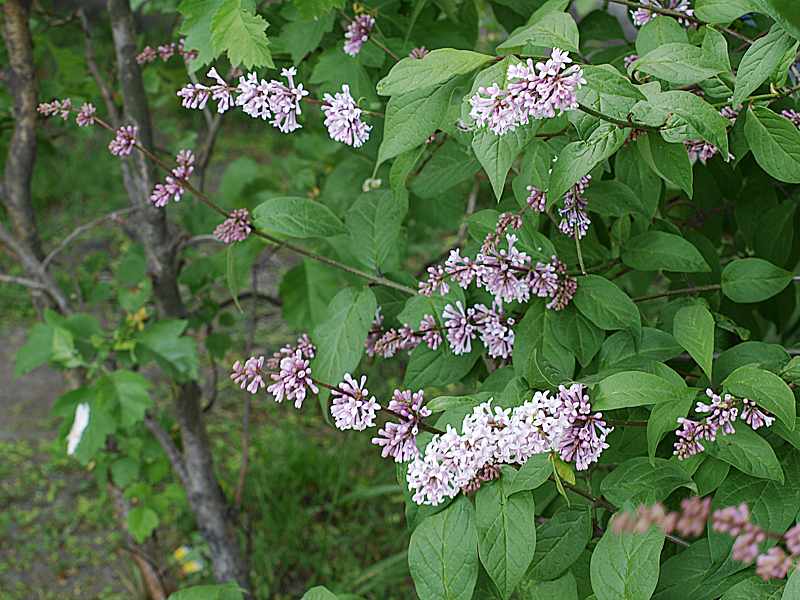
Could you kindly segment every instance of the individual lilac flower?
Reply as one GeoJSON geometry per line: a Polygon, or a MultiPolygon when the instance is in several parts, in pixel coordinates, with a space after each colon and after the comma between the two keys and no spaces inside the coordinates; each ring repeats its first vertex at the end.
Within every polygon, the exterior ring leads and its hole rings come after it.
{"type": "Polygon", "coordinates": [[[77,405],[75,411],[72,426],[66,438],[67,442],[67,454],[72,455],[74,454],[90,421],[90,405],[84,402],[77,405]]]}
{"type": "Polygon", "coordinates": [[[41,114],[46,117],[57,115],[65,121],[68,119],[72,109],[71,98],[66,98],[62,100],[55,99],[48,103],[40,103],[37,107],[37,111],[41,114]]]}
{"type": "Polygon", "coordinates": [[[208,90],[210,91],[212,99],[217,102],[217,112],[221,114],[225,112],[234,105],[234,99],[231,93],[229,84],[219,75],[215,67],[208,71],[207,76],[215,80],[216,84],[209,86],[208,90]]]}
{"type": "Polygon", "coordinates": [[[325,116],[324,123],[328,130],[330,137],[334,140],[358,148],[368,140],[371,126],[361,121],[361,110],[357,105],[351,95],[349,85],[344,83],[341,91],[332,96],[326,92],[321,108],[325,116]]]}
{"type": "Polygon", "coordinates": [[[717,147],[703,140],[685,140],[684,145],[691,161],[695,163],[698,159],[703,164],[715,156],[719,151],[717,147]]]}
{"type": "Polygon", "coordinates": [[[529,194],[526,200],[528,207],[535,212],[542,213],[546,211],[546,193],[532,185],[526,186],[529,194]]]}
{"type": "Polygon", "coordinates": [[[744,398],[742,401],[743,405],[740,416],[741,420],[745,421],[754,431],[762,427],[767,427],[771,426],[775,419],[773,416],[770,416],[759,408],[754,401],[744,398]]]}
{"type": "Polygon", "coordinates": [[[423,317],[419,325],[419,331],[422,335],[422,341],[432,350],[436,350],[441,344],[443,340],[441,333],[438,328],[434,316],[428,314],[423,317]]]}
{"type": "Polygon", "coordinates": [[[452,249],[444,266],[444,272],[452,278],[461,288],[466,289],[481,272],[481,267],[469,258],[461,256],[459,249],[452,249]]]}
{"type": "Polygon", "coordinates": [[[709,441],[715,441],[718,430],[722,430],[722,434],[729,435],[735,433],[733,423],[737,418],[739,412],[734,399],[730,394],[726,394],[722,397],[714,393],[712,389],[707,389],[706,394],[711,401],[709,405],[699,402],[696,404],[695,411],[701,413],[710,415],[704,420],[708,429],[706,437],[709,441]]]}
{"type": "Polygon", "coordinates": [[[181,98],[181,104],[184,108],[202,110],[204,109],[211,95],[211,91],[209,87],[199,83],[189,83],[179,90],[176,95],[181,98]]]}
{"type": "Polygon", "coordinates": [[[276,402],[282,402],[285,397],[294,401],[295,408],[301,408],[309,389],[314,393],[319,393],[318,388],[311,377],[311,371],[308,360],[304,358],[302,353],[298,350],[293,354],[280,359],[280,372],[269,375],[274,382],[266,390],[274,396],[276,402]]]}
{"type": "Polygon", "coordinates": [[[138,131],[138,127],[130,125],[119,127],[116,131],[115,138],[109,143],[108,148],[112,155],[122,157],[130,155],[136,143],[136,138],[138,131]]]}
{"type": "Polygon", "coordinates": [[[793,109],[786,109],[781,111],[781,115],[791,121],[796,127],[800,128],[800,112],[793,109]]]}
{"type": "Polygon", "coordinates": [[[262,372],[265,357],[261,356],[257,358],[253,356],[247,359],[243,364],[237,360],[233,365],[230,377],[235,383],[240,385],[240,388],[246,390],[252,394],[256,394],[258,390],[265,387],[265,383],[262,372]]]}
{"type": "Polygon", "coordinates": [[[587,202],[583,194],[591,180],[591,175],[586,175],[579,180],[564,196],[564,208],[559,210],[559,213],[562,217],[559,228],[561,232],[573,238],[582,239],[586,234],[591,221],[587,212],[587,202]]]}
{"type": "Polygon", "coordinates": [[[369,15],[359,15],[350,22],[345,33],[345,37],[344,52],[351,56],[356,56],[360,51],[363,45],[369,38],[369,36],[375,24],[375,19],[369,15]]]}
{"type": "Polygon", "coordinates": [[[667,9],[684,14],[690,18],[677,17],[678,22],[685,27],[690,27],[693,23],[694,12],[689,1],[690,0],[641,0],[642,7],[630,11],[635,27],[641,27],[657,17],[659,13],[645,7],[649,6],[662,9],[667,9]]]}
{"type": "Polygon", "coordinates": [[[794,557],[800,556],[800,524],[795,525],[786,532],[783,537],[784,542],[791,555],[794,557]]]}
{"type": "Polygon", "coordinates": [[[223,243],[228,244],[245,240],[249,235],[252,230],[249,213],[247,209],[234,209],[225,220],[215,228],[213,234],[216,239],[223,243]]]}
{"type": "Polygon", "coordinates": [[[706,527],[711,507],[711,497],[702,498],[695,496],[681,500],[681,511],[675,523],[675,530],[682,535],[692,537],[701,536],[706,527]]]}
{"type": "Polygon", "coordinates": [[[316,348],[312,342],[307,334],[303,333],[302,335],[298,337],[295,347],[295,351],[299,351],[303,357],[310,360],[314,358],[316,354],[316,348]]]}
{"type": "Polygon", "coordinates": [[[772,579],[782,579],[786,577],[789,571],[793,566],[793,560],[781,547],[772,547],[764,554],[759,555],[756,560],[756,574],[766,581],[772,579]]]}
{"type": "Polygon", "coordinates": [[[361,431],[369,427],[373,427],[376,413],[380,408],[374,396],[370,396],[366,384],[367,377],[362,375],[359,381],[355,380],[348,372],[344,377],[344,381],[331,391],[333,399],[330,410],[335,422],[336,427],[341,430],[347,430],[351,429],[361,431]]]}
{"type": "Polygon", "coordinates": [[[732,122],[738,118],[738,112],[730,106],[724,106],[719,112],[721,116],[728,119],[732,122]]]}
{"type": "Polygon", "coordinates": [[[375,315],[369,332],[365,341],[365,350],[368,356],[373,357],[376,353],[376,344],[383,334],[382,326],[383,322],[383,317],[380,305],[376,309],[375,315]]]}
{"type": "Polygon", "coordinates": [[[408,57],[415,59],[421,59],[425,57],[430,52],[423,46],[421,47],[417,47],[411,50],[408,57]]]}
{"type": "Polygon", "coordinates": [[[442,295],[446,295],[449,291],[449,286],[445,279],[446,275],[444,269],[441,265],[435,265],[427,267],[428,280],[419,282],[419,294],[426,296],[431,296],[437,292],[442,295]]]}
{"type": "Polygon", "coordinates": [[[372,439],[372,443],[382,447],[382,458],[392,456],[396,462],[407,462],[416,458],[419,454],[416,444],[416,437],[419,431],[419,424],[423,418],[430,416],[431,412],[424,404],[424,395],[422,390],[412,394],[411,390],[402,390],[396,389],[389,403],[388,410],[400,419],[400,423],[387,422],[383,429],[379,429],[378,436],[372,439]]]}
{"type": "Polygon", "coordinates": [[[623,63],[626,70],[630,68],[633,63],[635,62],[640,58],[639,55],[634,53],[635,54],[626,55],[623,59],[623,63]]]}
{"type": "Polygon", "coordinates": [[[245,75],[240,76],[237,90],[236,105],[241,107],[244,113],[254,118],[269,119],[272,115],[270,111],[270,101],[271,85],[266,81],[258,78],[256,73],[252,72],[245,75]]]}
{"type": "Polygon", "coordinates": [[[443,314],[443,319],[445,327],[447,331],[446,335],[449,343],[454,354],[458,355],[470,352],[472,348],[471,343],[477,336],[476,326],[471,322],[475,314],[475,308],[470,308],[464,309],[461,301],[457,301],[455,307],[450,304],[446,305],[443,314]]]}
{"type": "Polygon", "coordinates": [[[83,103],[76,117],[76,122],[79,127],[85,127],[93,125],[95,121],[95,117],[96,109],[92,103],[83,103]]]}
{"type": "Polygon", "coordinates": [[[563,404],[563,409],[569,416],[570,425],[564,433],[560,441],[559,454],[564,461],[575,462],[577,470],[587,470],[590,464],[597,461],[602,453],[608,446],[606,439],[614,427],[609,427],[600,412],[592,413],[589,397],[585,392],[585,385],[576,383],[569,387],[559,386],[559,398],[563,404]]]}
{"type": "Polygon", "coordinates": [[[149,46],[145,46],[141,52],[136,56],[136,62],[140,65],[151,63],[155,61],[158,56],[158,54],[156,50],[149,46]]]}
{"type": "Polygon", "coordinates": [[[501,304],[495,303],[490,309],[481,304],[475,305],[475,325],[479,332],[482,341],[489,355],[494,358],[509,358],[513,351],[515,336],[512,328],[515,322],[513,318],[504,316],[501,304]]]}
{"type": "Polygon", "coordinates": [[[471,106],[470,116],[475,122],[478,128],[486,126],[491,131],[497,135],[503,135],[509,131],[513,131],[520,123],[517,107],[513,104],[513,99],[507,91],[501,89],[496,83],[488,87],[479,87],[477,93],[470,98],[469,102],[471,106]]]}
{"type": "Polygon", "coordinates": [[[273,117],[271,124],[283,133],[290,133],[302,127],[297,121],[297,115],[301,114],[300,100],[310,93],[304,88],[302,83],[295,85],[294,77],[297,73],[296,68],[292,67],[288,69],[282,69],[281,76],[287,79],[288,85],[276,80],[269,81],[269,107],[273,117]]]}

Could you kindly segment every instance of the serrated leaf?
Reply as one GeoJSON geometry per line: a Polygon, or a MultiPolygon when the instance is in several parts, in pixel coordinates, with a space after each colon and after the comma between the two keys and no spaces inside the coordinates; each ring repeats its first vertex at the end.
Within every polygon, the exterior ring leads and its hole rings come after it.
{"type": "Polygon", "coordinates": [[[264,66],[274,69],[268,40],[265,31],[269,25],[266,20],[244,6],[242,0],[224,0],[211,21],[211,40],[216,54],[226,53],[232,65],[241,65],[248,69],[253,67],[264,66]]]}
{"type": "Polygon", "coordinates": [[[138,543],[144,542],[158,525],[159,521],[158,516],[152,509],[142,506],[136,506],[130,510],[127,516],[127,527],[129,532],[138,543]]]}
{"type": "Polygon", "coordinates": [[[422,59],[404,58],[397,63],[384,78],[377,83],[377,94],[384,96],[393,96],[407,93],[424,88],[429,88],[443,84],[456,76],[472,72],[488,62],[494,58],[488,55],[465,50],[458,50],[450,48],[440,48],[430,52],[422,59]]]}

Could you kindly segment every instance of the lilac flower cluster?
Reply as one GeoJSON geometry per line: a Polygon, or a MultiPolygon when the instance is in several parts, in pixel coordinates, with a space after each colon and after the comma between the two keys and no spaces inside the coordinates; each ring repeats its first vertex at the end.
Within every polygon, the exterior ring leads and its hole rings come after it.
{"type": "Polygon", "coordinates": [[[389,359],[399,351],[411,351],[423,342],[433,350],[436,350],[443,340],[442,335],[433,315],[424,315],[416,332],[407,323],[398,329],[392,328],[386,330],[382,329],[383,319],[380,308],[378,307],[369,333],[365,342],[365,348],[367,355],[371,357],[377,355],[389,359]]]}
{"type": "Polygon", "coordinates": [[[567,52],[554,48],[549,60],[534,64],[531,58],[524,63],[509,66],[507,71],[508,87],[502,90],[495,82],[488,87],[480,87],[475,95],[469,100],[471,107],[470,115],[479,128],[486,126],[497,135],[503,135],[521,125],[527,124],[530,119],[540,119],[551,118],[564,112],[578,108],[576,93],[586,82],[581,68],[577,65],[568,66],[572,61],[567,52]]]}
{"type": "Polygon", "coordinates": [[[416,458],[419,454],[416,441],[422,419],[431,415],[431,410],[424,406],[424,395],[422,389],[414,393],[410,390],[403,390],[395,389],[388,406],[388,411],[400,419],[400,423],[388,422],[378,432],[377,437],[372,438],[372,443],[382,448],[382,457],[386,458],[390,456],[394,458],[395,462],[407,462],[416,458]]]}
{"type": "Polygon", "coordinates": [[[461,302],[457,301],[454,307],[450,304],[446,305],[442,317],[445,327],[447,339],[454,354],[458,355],[471,352],[472,346],[472,341],[479,336],[491,358],[508,358],[512,355],[515,336],[513,331],[514,319],[505,315],[502,308],[502,304],[497,302],[490,308],[480,303],[465,309],[461,302]]]}
{"type": "Polygon", "coordinates": [[[607,445],[605,439],[610,431],[600,413],[591,414],[591,407],[582,384],[574,384],[568,388],[561,385],[557,394],[537,391],[530,400],[511,410],[491,405],[491,400],[477,406],[464,418],[460,434],[450,425],[444,433],[435,435],[422,454],[409,464],[407,482],[415,503],[437,505],[463,491],[472,492],[480,487],[481,482],[497,476],[499,464],[524,464],[531,456],[551,451],[559,454],[566,460],[575,460],[576,468],[582,470],[597,459],[607,445]]]}
{"type": "Polygon", "coordinates": [[[735,433],[734,424],[737,418],[756,430],[762,427],[770,427],[774,421],[774,417],[759,408],[756,403],[746,398],[741,400],[741,409],[738,400],[729,394],[717,395],[710,388],[705,391],[711,403],[698,402],[695,407],[695,412],[709,415],[703,419],[698,421],[685,418],[678,418],[678,423],[681,427],[675,432],[677,439],[674,445],[674,454],[680,459],[685,459],[706,450],[701,441],[715,441],[718,434],[727,435],[735,433]]]}
{"type": "Polygon", "coordinates": [[[359,15],[352,20],[345,31],[345,36],[344,52],[351,56],[356,56],[367,41],[372,30],[375,24],[375,19],[369,15],[359,15]]]}
{"type": "Polygon", "coordinates": [[[321,107],[325,117],[325,124],[332,139],[350,146],[359,147],[368,140],[371,126],[361,121],[361,110],[356,104],[350,93],[349,85],[344,84],[341,91],[332,96],[326,93],[321,107]]]}
{"type": "MultiPolygon", "coordinates": [[[[70,97],[63,99],[55,99],[50,102],[40,103],[37,107],[37,111],[44,116],[48,117],[56,115],[66,121],[73,110],[73,106],[70,97]]],[[[83,103],[78,111],[76,118],[76,122],[79,127],[86,127],[94,124],[96,120],[96,109],[94,105],[90,103],[83,103]]]]}
{"type": "Polygon", "coordinates": [[[765,580],[785,578],[800,558],[800,525],[795,525],[783,534],[769,532],[751,522],[751,511],[746,503],[717,510],[711,513],[711,498],[690,497],[682,501],[680,512],[668,512],[662,504],[638,507],[636,513],[622,513],[615,515],[611,525],[616,533],[626,532],[645,533],[654,525],[668,534],[676,531],[681,535],[694,537],[702,535],[710,518],[712,530],[733,536],[732,558],[746,564],[756,563],[756,573],[765,580]],[[769,539],[777,540],[779,544],[762,553],[758,546],[769,539]]]}
{"type": "Polygon", "coordinates": [[[666,9],[681,13],[690,18],[677,17],[678,22],[685,27],[689,27],[693,25],[694,12],[692,8],[689,0],[640,0],[642,7],[630,11],[635,27],[641,27],[655,18],[660,14],[648,8],[646,6],[648,6],[659,9],[666,9]]]}
{"type": "Polygon", "coordinates": [[[800,112],[792,109],[786,109],[781,111],[781,115],[791,121],[796,127],[800,128],[800,112]]]}
{"type": "Polygon", "coordinates": [[[336,427],[341,430],[353,430],[362,431],[368,427],[373,427],[375,423],[376,412],[380,407],[374,396],[370,396],[366,384],[366,376],[362,375],[358,382],[348,373],[344,375],[344,380],[331,393],[333,399],[330,411],[334,418],[336,427]]]}
{"type": "Polygon", "coordinates": [[[115,156],[122,157],[129,156],[137,142],[138,127],[130,125],[120,127],[115,131],[115,136],[109,143],[108,148],[111,154],[115,156]]]}
{"type": "Polygon", "coordinates": [[[243,241],[248,237],[252,230],[249,212],[246,208],[232,210],[227,219],[217,226],[213,233],[214,237],[222,243],[229,244],[236,242],[243,241]]]}
{"type": "Polygon", "coordinates": [[[141,52],[136,57],[136,62],[140,65],[148,64],[153,62],[159,57],[164,63],[177,54],[183,58],[187,63],[197,58],[198,50],[185,50],[185,40],[181,39],[176,43],[163,44],[158,46],[155,49],[149,46],[145,46],[141,52]]]}
{"type": "Polygon", "coordinates": [[[305,333],[297,341],[295,346],[286,345],[265,361],[264,356],[248,358],[244,363],[235,361],[230,378],[243,389],[253,394],[266,387],[277,403],[286,398],[293,400],[296,408],[300,408],[309,391],[318,393],[318,388],[312,378],[309,362],[315,355],[316,349],[310,341],[305,333]],[[265,383],[270,380],[274,383],[267,387],[265,383]]]}
{"type": "Polygon", "coordinates": [[[445,296],[449,291],[448,277],[452,279],[461,287],[465,289],[473,282],[493,295],[497,303],[514,301],[528,302],[532,296],[551,299],[547,307],[554,310],[561,310],[569,304],[577,289],[577,280],[569,276],[565,265],[554,255],[549,263],[533,262],[530,256],[515,247],[517,239],[515,235],[506,235],[507,249],[489,248],[477,254],[474,260],[461,255],[458,249],[452,250],[444,265],[437,265],[428,267],[428,279],[419,283],[419,293],[428,296],[438,293],[445,296]]]}
{"type": "Polygon", "coordinates": [[[559,228],[562,233],[573,238],[582,239],[586,234],[591,223],[590,219],[587,212],[587,201],[584,194],[591,180],[591,175],[585,175],[564,195],[564,207],[558,211],[562,218],[559,224],[559,228]]]}
{"type": "Polygon", "coordinates": [[[180,201],[184,193],[186,184],[194,169],[194,162],[195,158],[193,152],[187,148],[179,151],[176,157],[176,161],[177,165],[171,170],[170,175],[166,176],[164,183],[159,182],[154,187],[150,196],[150,202],[156,207],[163,207],[172,199],[176,202],[180,201]]]}

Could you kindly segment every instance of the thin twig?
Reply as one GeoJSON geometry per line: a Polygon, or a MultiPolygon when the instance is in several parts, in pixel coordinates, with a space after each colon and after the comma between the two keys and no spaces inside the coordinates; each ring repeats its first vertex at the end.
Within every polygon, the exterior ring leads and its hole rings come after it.
{"type": "Polygon", "coordinates": [[[0,282],[15,284],[32,289],[45,291],[47,289],[45,285],[38,281],[22,277],[13,276],[2,273],[0,273],[0,282]]]}
{"type": "Polygon", "coordinates": [[[134,207],[124,209],[114,211],[77,227],[68,235],[46,256],[42,262],[42,266],[46,269],[56,256],[74,240],[87,231],[108,221],[115,221],[121,217],[140,210],[134,207]]]}
{"type": "Polygon", "coordinates": [[[685,294],[692,294],[718,290],[721,289],[721,284],[707,284],[709,285],[696,286],[685,288],[675,289],[637,297],[633,298],[634,302],[646,301],[659,298],[685,294]]]}

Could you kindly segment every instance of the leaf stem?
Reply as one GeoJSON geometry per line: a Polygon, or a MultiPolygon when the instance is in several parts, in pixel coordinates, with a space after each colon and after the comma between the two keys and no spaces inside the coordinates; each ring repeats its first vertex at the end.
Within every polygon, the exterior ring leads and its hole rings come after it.
{"type": "Polygon", "coordinates": [[[721,289],[721,284],[709,284],[707,285],[697,286],[677,289],[669,290],[648,295],[640,296],[632,299],[635,302],[639,302],[644,301],[677,295],[686,294],[692,294],[710,291],[716,291],[721,289]]]}
{"type": "Polygon", "coordinates": [[[608,122],[616,125],[621,128],[631,128],[655,131],[659,131],[661,127],[644,124],[635,122],[630,119],[626,120],[619,119],[605,114],[583,104],[579,104],[578,109],[585,113],[608,122]]]}

